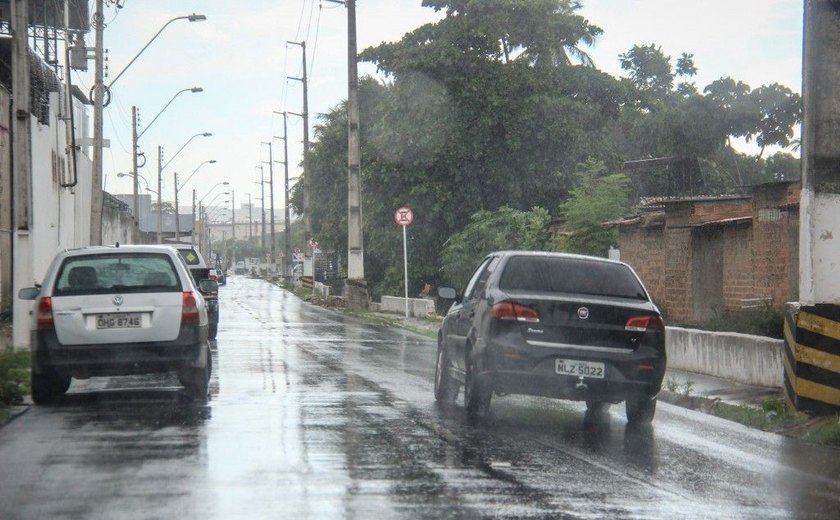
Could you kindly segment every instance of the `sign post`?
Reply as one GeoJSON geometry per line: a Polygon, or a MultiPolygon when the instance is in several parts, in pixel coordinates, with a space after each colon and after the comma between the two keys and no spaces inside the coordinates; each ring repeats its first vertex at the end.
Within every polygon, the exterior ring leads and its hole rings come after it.
{"type": "Polygon", "coordinates": [[[402,227],[403,235],[404,268],[405,301],[405,318],[409,318],[408,280],[407,255],[407,237],[406,230],[407,226],[411,224],[413,220],[413,213],[411,209],[407,207],[400,207],[394,213],[393,217],[396,224],[402,227]]]}

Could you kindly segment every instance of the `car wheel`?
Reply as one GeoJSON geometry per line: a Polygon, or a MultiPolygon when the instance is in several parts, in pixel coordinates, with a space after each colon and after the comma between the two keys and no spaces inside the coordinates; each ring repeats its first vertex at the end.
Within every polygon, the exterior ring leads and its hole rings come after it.
{"type": "Polygon", "coordinates": [[[210,324],[208,327],[208,339],[215,339],[217,335],[218,329],[218,324],[210,324]]]}
{"type": "Polygon", "coordinates": [[[647,424],[651,422],[655,414],[657,399],[644,396],[628,398],[625,403],[625,410],[628,423],[633,424],[647,424]]]}
{"type": "Polygon", "coordinates": [[[207,362],[205,367],[184,367],[179,374],[179,378],[189,396],[198,401],[206,402],[208,396],[210,375],[212,370],[212,357],[208,348],[207,357],[207,362]]]}
{"type": "Polygon", "coordinates": [[[473,417],[485,413],[489,408],[492,395],[489,391],[480,384],[475,375],[475,362],[469,352],[466,359],[466,370],[464,390],[464,405],[468,416],[473,417]]]}
{"type": "Polygon", "coordinates": [[[52,402],[59,396],[64,394],[69,388],[71,381],[71,377],[61,377],[50,368],[41,373],[32,373],[31,378],[31,393],[33,401],[37,404],[46,404],[52,402]]]}
{"type": "Polygon", "coordinates": [[[448,405],[454,403],[457,399],[459,391],[459,384],[451,376],[451,365],[448,351],[443,344],[439,342],[436,361],[436,367],[434,385],[434,391],[435,399],[440,403],[448,405]]]}

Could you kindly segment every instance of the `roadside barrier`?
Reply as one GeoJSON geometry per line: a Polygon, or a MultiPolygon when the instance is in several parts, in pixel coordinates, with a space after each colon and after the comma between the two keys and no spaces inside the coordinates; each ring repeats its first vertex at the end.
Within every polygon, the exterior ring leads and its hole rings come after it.
{"type": "Polygon", "coordinates": [[[797,410],[820,414],[832,414],[840,411],[840,307],[834,305],[822,304],[811,306],[803,306],[791,302],[786,308],[784,328],[785,344],[784,369],[785,374],[784,381],[786,399],[797,410]]]}

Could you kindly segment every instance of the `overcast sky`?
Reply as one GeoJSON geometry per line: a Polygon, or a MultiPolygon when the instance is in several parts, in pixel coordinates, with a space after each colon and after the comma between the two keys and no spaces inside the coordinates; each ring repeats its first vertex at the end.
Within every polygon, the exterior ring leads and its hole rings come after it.
{"type": "MultiPolygon", "coordinates": [[[[169,19],[194,12],[207,15],[206,22],[172,22],[112,87],[113,102],[105,110],[105,136],[112,144],[104,154],[105,189],[112,193],[131,193],[130,179],[117,177],[115,173],[131,171],[131,106],[139,106],[141,132],[178,91],[195,85],[204,88],[204,93],[181,93],[139,140],[148,162],[141,172],[155,190],[157,181],[156,146],[163,147],[165,163],[196,133],[213,132],[213,137],[196,137],[167,167],[163,175],[163,199],[173,200],[173,173],[177,171],[182,182],[205,160],[215,159],[217,164],[204,164],[178,194],[184,207],[189,206],[193,188],[201,199],[217,182],[229,181],[235,192],[237,206],[248,201],[248,192],[258,206],[260,172],[257,166],[268,159],[268,147],[261,142],[274,140],[274,160],[282,160],[282,141],[271,137],[282,136],[282,119],[272,111],[302,112],[302,83],[285,78],[301,76],[301,48],[286,41],[307,41],[310,126],[317,124],[316,114],[326,112],[346,98],[346,8],[324,0],[248,0],[244,3],[216,0],[120,0],[124,8],[109,7],[106,16],[105,42],[111,81],[169,19]]],[[[698,71],[695,81],[700,88],[721,77],[730,76],[754,87],[777,82],[801,93],[802,1],[794,0],[583,0],[582,14],[605,31],[590,53],[599,69],[622,76],[617,57],[635,44],[657,44],[674,59],[684,52],[693,54],[698,71]]],[[[399,40],[408,31],[441,16],[416,0],[357,0],[359,50],[379,42],[399,40]]],[[[288,117],[290,178],[300,174],[302,123],[299,117],[288,117]]],[[[74,80],[87,92],[93,81],[92,62],[90,71],[74,73],[74,80]]],[[[276,207],[281,207],[283,166],[275,164],[276,207]]],[[[360,75],[376,73],[372,65],[360,64],[360,75]]],[[[203,201],[208,204],[222,188],[218,187],[203,201]]],[[[214,204],[228,199],[219,195],[214,204]]],[[[264,164],[266,181],[269,166],[264,164]]]]}

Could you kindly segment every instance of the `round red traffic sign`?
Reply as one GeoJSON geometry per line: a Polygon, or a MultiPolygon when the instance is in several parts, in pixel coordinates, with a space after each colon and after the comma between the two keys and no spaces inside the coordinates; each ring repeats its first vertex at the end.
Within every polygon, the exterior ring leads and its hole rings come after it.
{"type": "Polygon", "coordinates": [[[413,213],[411,209],[407,207],[399,207],[395,212],[393,217],[395,222],[399,225],[404,227],[410,225],[413,220],[413,213]]]}

